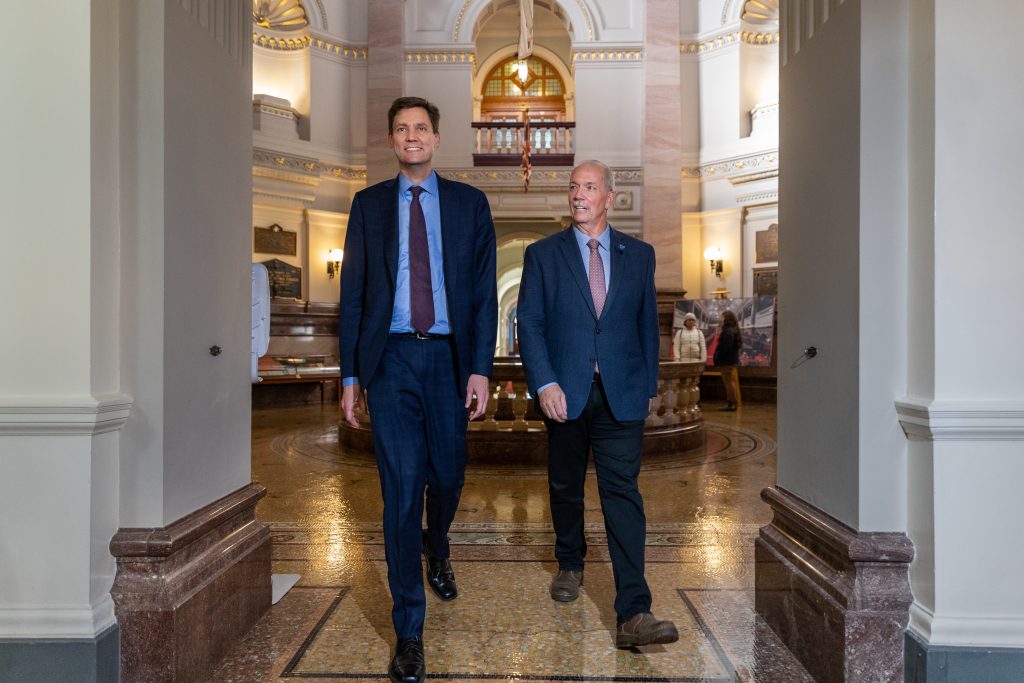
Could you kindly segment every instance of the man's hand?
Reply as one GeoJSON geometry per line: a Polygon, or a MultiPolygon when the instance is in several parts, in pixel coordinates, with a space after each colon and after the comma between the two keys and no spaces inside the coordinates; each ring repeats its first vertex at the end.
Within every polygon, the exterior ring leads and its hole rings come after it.
{"type": "Polygon", "coordinates": [[[540,402],[540,406],[544,415],[555,422],[564,423],[567,418],[567,407],[564,393],[558,384],[554,384],[541,392],[538,397],[540,402]]]}
{"type": "Polygon", "coordinates": [[[368,412],[364,393],[362,392],[359,384],[348,385],[343,387],[342,399],[341,402],[344,418],[352,427],[359,428],[360,424],[353,411],[357,406],[368,412]]]}
{"type": "Polygon", "coordinates": [[[476,407],[469,415],[468,419],[472,420],[484,414],[488,403],[489,395],[489,382],[487,377],[477,374],[471,374],[468,379],[466,390],[466,401],[465,405],[466,409],[470,408],[474,395],[477,400],[476,407]]]}

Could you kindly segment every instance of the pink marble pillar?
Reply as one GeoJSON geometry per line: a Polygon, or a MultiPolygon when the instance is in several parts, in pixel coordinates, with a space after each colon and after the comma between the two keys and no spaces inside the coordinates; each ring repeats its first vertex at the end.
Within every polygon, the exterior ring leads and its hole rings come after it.
{"type": "Polygon", "coordinates": [[[368,26],[367,81],[367,165],[368,185],[393,176],[398,171],[394,156],[387,144],[387,112],[392,102],[404,94],[404,0],[375,0],[369,4],[368,26]]]}
{"type": "Polygon", "coordinates": [[[649,0],[646,4],[646,38],[644,50],[645,97],[643,131],[643,201],[644,239],[655,247],[657,254],[656,284],[659,290],[680,290],[682,286],[681,169],[682,135],[680,113],[680,53],[679,0],[649,0]]]}

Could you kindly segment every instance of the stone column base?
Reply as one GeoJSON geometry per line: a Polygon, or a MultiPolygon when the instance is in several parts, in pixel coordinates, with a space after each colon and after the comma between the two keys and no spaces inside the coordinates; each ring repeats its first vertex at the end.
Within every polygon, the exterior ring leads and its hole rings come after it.
{"type": "Polygon", "coordinates": [[[904,681],[903,641],[912,599],[909,580],[909,564],[913,557],[913,544],[904,533],[859,533],[779,487],[764,489],[762,496],[775,513],[772,522],[761,529],[755,544],[755,608],[815,679],[819,681],[904,681]]]}
{"type": "Polygon", "coordinates": [[[121,680],[159,682],[203,680],[218,662],[270,607],[271,595],[270,530],[255,519],[255,505],[267,490],[252,483],[163,528],[120,529],[109,544],[118,567],[112,592],[121,634],[121,680]]]}

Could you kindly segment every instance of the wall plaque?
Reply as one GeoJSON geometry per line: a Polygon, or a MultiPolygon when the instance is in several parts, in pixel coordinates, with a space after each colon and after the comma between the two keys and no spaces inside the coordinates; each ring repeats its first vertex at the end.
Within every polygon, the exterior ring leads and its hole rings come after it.
{"type": "Polygon", "coordinates": [[[254,252],[259,253],[279,254],[297,256],[297,232],[287,231],[276,223],[266,228],[254,227],[254,252]]]}
{"type": "Polygon", "coordinates": [[[755,234],[755,241],[756,263],[777,262],[779,257],[778,238],[778,225],[773,223],[767,230],[757,231],[755,234]]]}
{"type": "Polygon", "coordinates": [[[302,295],[301,282],[301,268],[295,267],[276,258],[262,263],[268,270],[270,290],[272,298],[289,298],[300,299],[302,295]]]}
{"type": "Polygon", "coordinates": [[[753,288],[755,296],[776,296],[778,288],[778,268],[774,267],[770,268],[757,268],[753,269],[753,288]]]}

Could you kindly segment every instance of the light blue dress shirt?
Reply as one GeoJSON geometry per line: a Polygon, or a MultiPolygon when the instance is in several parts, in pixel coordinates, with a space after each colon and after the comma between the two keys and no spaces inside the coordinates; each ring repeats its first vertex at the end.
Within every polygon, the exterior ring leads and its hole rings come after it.
{"type": "MultiPolygon", "coordinates": [[[[426,225],[434,307],[435,321],[429,332],[436,334],[450,334],[445,289],[438,184],[436,173],[432,172],[420,186],[423,190],[418,197],[423,211],[426,225]]],[[[398,212],[399,244],[396,288],[390,333],[415,332],[411,322],[409,274],[409,211],[412,199],[411,182],[403,175],[399,174],[398,212]]]]}
{"type": "MultiPolygon", "coordinates": [[[[611,271],[610,266],[610,254],[611,230],[607,227],[596,239],[599,241],[598,253],[602,260],[604,271],[605,290],[607,294],[610,284],[611,271]]],[[[573,234],[578,244],[588,280],[590,276],[590,248],[588,243],[592,238],[574,225],[573,234]]],[[[554,386],[558,382],[551,382],[538,388],[537,394],[538,396],[549,387],[554,386]]]]}
{"type": "MultiPolygon", "coordinates": [[[[420,185],[423,189],[419,196],[419,202],[424,214],[426,226],[432,285],[435,321],[429,332],[436,334],[450,334],[443,265],[443,254],[437,173],[431,172],[430,176],[420,185]]],[[[395,294],[390,329],[391,333],[415,332],[411,322],[409,274],[409,211],[412,199],[412,182],[403,175],[399,173],[398,214],[398,228],[399,244],[395,294]]],[[[347,377],[342,379],[344,387],[358,383],[358,377],[347,377]]]]}

